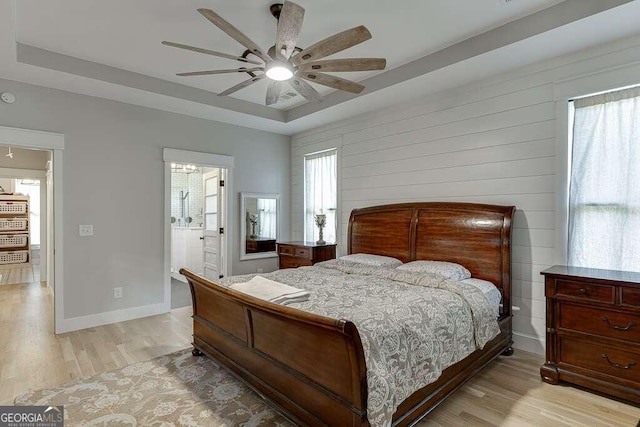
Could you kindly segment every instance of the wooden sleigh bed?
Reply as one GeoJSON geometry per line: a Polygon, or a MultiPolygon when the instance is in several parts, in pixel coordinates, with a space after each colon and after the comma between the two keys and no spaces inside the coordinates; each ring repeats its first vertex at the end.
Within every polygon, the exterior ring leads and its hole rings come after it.
{"type": "MultiPolygon", "coordinates": [[[[326,318],[288,307],[274,304],[228,289],[182,269],[190,284],[193,299],[194,341],[194,355],[206,354],[228,368],[298,425],[368,426],[366,365],[359,333],[354,324],[347,320],[326,318]]],[[[348,252],[376,254],[394,257],[406,262],[416,260],[432,260],[456,262],[468,268],[474,277],[490,281],[502,290],[503,301],[499,322],[501,333],[483,348],[445,370],[437,381],[419,390],[403,401],[393,416],[393,426],[412,425],[428,413],[498,355],[512,353],[512,333],[510,250],[511,224],[515,207],[458,203],[410,203],[372,207],[354,210],[351,214],[348,231],[348,252]]]]}

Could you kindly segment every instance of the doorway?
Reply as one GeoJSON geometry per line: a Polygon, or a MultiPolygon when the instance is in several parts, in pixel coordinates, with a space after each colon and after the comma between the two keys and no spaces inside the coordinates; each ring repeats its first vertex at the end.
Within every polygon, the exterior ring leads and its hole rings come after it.
{"type": "Polygon", "coordinates": [[[51,192],[51,182],[46,178],[50,175],[52,151],[30,149],[0,145],[0,286],[9,285],[49,285],[48,277],[52,258],[49,255],[52,242],[47,228],[53,228],[51,211],[47,205],[52,204],[52,197],[48,198],[51,192]]]}
{"type": "MultiPolygon", "coordinates": [[[[64,143],[64,135],[61,134],[0,126],[0,144],[7,147],[7,151],[3,157],[10,160],[8,147],[12,147],[13,159],[18,159],[15,155],[15,149],[20,148],[35,151],[43,151],[47,153],[49,158],[44,175],[40,177],[42,199],[46,198],[46,209],[41,210],[41,215],[46,211],[44,215],[44,225],[41,221],[41,231],[44,227],[47,231],[40,233],[41,244],[40,249],[40,263],[47,266],[45,275],[46,284],[44,289],[48,289],[45,296],[47,302],[46,307],[51,307],[51,299],[53,299],[53,318],[42,318],[45,325],[51,325],[52,333],[61,333],[69,330],[64,318],[63,257],[62,234],[63,220],[62,203],[54,203],[54,200],[62,200],[62,170],[64,143]],[[46,238],[46,251],[43,243],[46,238]]],[[[26,170],[28,175],[32,175],[34,171],[18,166],[17,161],[8,169],[13,169],[12,173],[26,170]]],[[[20,178],[28,178],[27,175],[20,178]]]]}
{"type": "Polygon", "coordinates": [[[191,305],[191,294],[185,277],[179,273],[181,267],[214,281],[228,274],[228,204],[229,168],[233,165],[228,156],[222,156],[177,150],[165,149],[166,195],[167,199],[165,204],[168,210],[167,224],[169,229],[165,241],[165,261],[168,265],[165,302],[172,309],[191,305]]]}

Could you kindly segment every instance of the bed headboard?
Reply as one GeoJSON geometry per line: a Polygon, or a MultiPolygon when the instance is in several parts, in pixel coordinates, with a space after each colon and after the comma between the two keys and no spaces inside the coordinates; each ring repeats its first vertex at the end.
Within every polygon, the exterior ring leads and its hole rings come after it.
{"type": "Polygon", "coordinates": [[[505,206],[465,203],[420,202],[377,206],[352,210],[348,231],[348,253],[368,253],[395,257],[405,262],[416,260],[427,260],[446,261],[458,263],[468,268],[474,277],[490,281],[502,289],[504,307],[511,307],[511,253],[510,248],[512,219],[515,210],[515,206],[505,206]]]}

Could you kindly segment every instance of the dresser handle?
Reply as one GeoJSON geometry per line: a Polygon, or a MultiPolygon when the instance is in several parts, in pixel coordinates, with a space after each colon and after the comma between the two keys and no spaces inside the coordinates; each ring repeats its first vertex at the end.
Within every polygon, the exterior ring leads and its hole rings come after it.
{"type": "Polygon", "coordinates": [[[631,329],[632,327],[636,326],[636,322],[629,322],[627,326],[623,327],[618,325],[614,325],[610,323],[607,317],[601,317],[602,321],[606,322],[607,326],[613,329],[621,331],[627,331],[631,329]]]}
{"type": "Polygon", "coordinates": [[[601,356],[603,358],[612,366],[616,368],[623,369],[629,369],[633,366],[637,364],[635,361],[631,361],[626,365],[621,365],[617,363],[612,362],[609,358],[604,352],[601,356]]]}
{"type": "Polygon", "coordinates": [[[579,291],[581,294],[585,294],[587,293],[587,289],[585,288],[580,288],[579,291]]]}

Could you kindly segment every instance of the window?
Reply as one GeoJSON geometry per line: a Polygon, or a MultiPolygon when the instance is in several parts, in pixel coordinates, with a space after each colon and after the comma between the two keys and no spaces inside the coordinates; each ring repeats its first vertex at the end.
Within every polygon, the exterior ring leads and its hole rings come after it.
{"type": "Polygon", "coordinates": [[[30,242],[32,246],[40,244],[40,181],[32,179],[15,179],[15,192],[27,195],[29,195],[29,208],[30,242]]]}
{"type": "Polygon", "coordinates": [[[568,261],[570,265],[595,268],[640,271],[640,166],[640,88],[633,88],[574,100],[574,117],[569,196],[569,226],[568,261]]]}
{"type": "Polygon", "coordinates": [[[268,199],[258,198],[257,201],[258,218],[259,230],[258,236],[267,239],[276,239],[277,221],[276,199],[268,199]]]}
{"type": "Polygon", "coordinates": [[[332,243],[336,242],[337,222],[336,218],[337,210],[337,148],[309,155],[304,158],[305,190],[304,208],[305,212],[304,224],[306,241],[317,241],[319,237],[319,232],[315,222],[314,215],[322,213],[326,215],[326,224],[323,230],[323,240],[332,243]]]}

